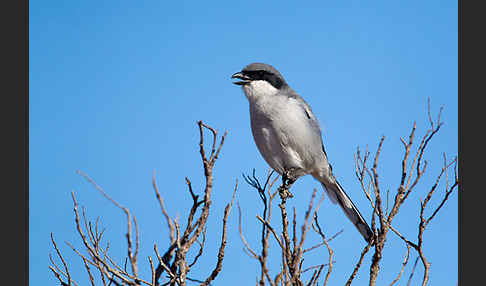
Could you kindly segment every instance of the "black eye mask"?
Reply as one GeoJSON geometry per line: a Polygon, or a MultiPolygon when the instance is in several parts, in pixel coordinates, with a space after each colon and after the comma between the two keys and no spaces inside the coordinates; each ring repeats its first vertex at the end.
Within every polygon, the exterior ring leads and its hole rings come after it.
{"type": "Polygon", "coordinates": [[[257,70],[255,71],[244,71],[245,75],[249,76],[252,80],[264,80],[268,82],[273,86],[278,89],[279,89],[283,86],[284,82],[277,76],[276,75],[263,70],[257,70]]]}

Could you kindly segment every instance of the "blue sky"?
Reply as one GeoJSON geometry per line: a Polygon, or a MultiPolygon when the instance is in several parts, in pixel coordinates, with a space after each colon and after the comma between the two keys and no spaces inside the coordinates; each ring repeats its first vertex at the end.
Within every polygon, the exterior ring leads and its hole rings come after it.
{"type": "MultiPolygon", "coordinates": [[[[81,245],[75,232],[70,192],[74,191],[80,205],[86,206],[89,219],[101,218],[114,256],[121,258],[126,251],[124,214],[98,194],[75,170],[82,170],[135,215],[142,230],[140,268],[149,269],[147,256],[153,255],[153,244],[157,243],[162,250],[168,241],[166,224],[162,219],[151,185],[152,172],[156,171],[161,193],[171,215],[184,217],[190,202],[183,177],[190,177],[196,189],[203,184],[203,175],[199,159],[197,121],[201,120],[220,131],[229,133],[215,170],[212,213],[208,227],[208,242],[219,241],[224,206],[230,200],[235,180],[241,181],[237,198],[243,210],[244,231],[250,244],[257,249],[259,224],[254,216],[261,211],[255,193],[243,182],[241,174],[255,169],[261,178],[269,168],[256,149],[249,126],[248,103],[239,87],[231,84],[230,76],[252,62],[265,62],[273,65],[283,74],[287,81],[312,107],[321,124],[326,150],[336,176],[369,222],[371,213],[354,173],[354,154],[357,147],[375,150],[381,136],[386,135],[380,166],[382,188],[393,193],[399,184],[402,147],[399,137],[407,137],[415,120],[418,136],[427,129],[427,97],[431,99],[433,115],[443,106],[444,125],[424,156],[429,162],[428,173],[396,219],[396,226],[415,240],[418,202],[441,169],[443,151],[451,158],[457,154],[457,1],[319,1],[297,4],[278,1],[170,1],[80,1],[31,1],[29,26],[30,132],[30,257],[29,268],[31,286],[57,283],[48,269],[51,231],[72,267],[72,276],[83,285],[89,282],[80,261],[63,241],[81,245]]],[[[430,285],[456,285],[457,278],[457,196],[455,192],[425,234],[425,253],[432,263],[430,285]]],[[[343,234],[330,245],[335,251],[335,263],[330,285],[342,285],[350,274],[364,245],[359,235],[338,207],[325,200],[318,214],[327,235],[331,235],[344,228],[343,234]]],[[[229,219],[228,242],[223,270],[213,285],[246,285],[256,283],[258,264],[244,253],[238,233],[238,215],[235,207],[229,219]]],[[[399,270],[406,247],[391,233],[377,285],[389,285],[399,270]]],[[[320,185],[309,176],[299,180],[293,187],[294,198],[289,204],[303,214],[313,189],[320,185]]],[[[218,245],[209,243],[200,265],[192,271],[204,275],[213,268],[218,245]]],[[[368,278],[371,255],[367,255],[355,285],[363,285],[368,278]]],[[[308,266],[327,260],[327,252],[323,249],[308,257],[308,266]]],[[[404,273],[409,274],[416,256],[414,252],[404,273]]],[[[422,274],[420,264],[413,281],[418,281],[422,274]]]]}

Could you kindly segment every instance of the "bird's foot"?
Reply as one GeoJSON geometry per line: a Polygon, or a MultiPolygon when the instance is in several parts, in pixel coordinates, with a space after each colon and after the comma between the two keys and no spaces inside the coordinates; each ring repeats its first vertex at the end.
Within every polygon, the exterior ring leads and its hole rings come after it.
{"type": "Polygon", "coordinates": [[[290,188],[293,183],[297,180],[297,176],[296,175],[297,169],[295,168],[288,168],[290,169],[286,169],[282,175],[282,182],[283,186],[290,188]]]}
{"type": "Polygon", "coordinates": [[[297,176],[295,176],[295,172],[296,170],[295,168],[292,168],[285,170],[283,174],[282,175],[282,184],[278,189],[281,199],[291,198],[294,196],[293,195],[289,190],[293,183],[297,180],[297,176]]]}
{"type": "Polygon", "coordinates": [[[289,188],[283,185],[278,188],[279,194],[281,199],[284,200],[288,198],[292,198],[293,196],[293,194],[287,189],[289,188]]]}

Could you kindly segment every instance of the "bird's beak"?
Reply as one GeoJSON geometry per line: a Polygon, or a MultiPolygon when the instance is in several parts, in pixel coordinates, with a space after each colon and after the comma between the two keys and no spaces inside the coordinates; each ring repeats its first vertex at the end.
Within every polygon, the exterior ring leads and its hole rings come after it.
{"type": "Polygon", "coordinates": [[[234,79],[239,79],[242,81],[237,81],[233,82],[233,84],[240,85],[244,85],[250,82],[251,78],[245,75],[241,72],[236,72],[238,73],[234,73],[231,78],[234,79]]]}

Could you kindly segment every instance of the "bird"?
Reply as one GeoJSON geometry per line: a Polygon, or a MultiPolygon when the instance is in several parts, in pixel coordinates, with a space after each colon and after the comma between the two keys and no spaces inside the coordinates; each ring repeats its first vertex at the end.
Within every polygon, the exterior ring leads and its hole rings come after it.
{"type": "Polygon", "coordinates": [[[292,183],[299,178],[309,174],[319,182],[333,203],[338,204],[368,244],[373,238],[373,232],[355,205],[339,183],[333,173],[323,144],[322,135],[319,123],[309,104],[296,92],[291,88],[278,70],[271,65],[258,62],[247,65],[240,71],[233,74],[231,78],[237,80],[232,83],[241,87],[249,103],[251,129],[256,146],[264,159],[272,169],[281,175],[283,180],[287,179],[292,183]]]}

